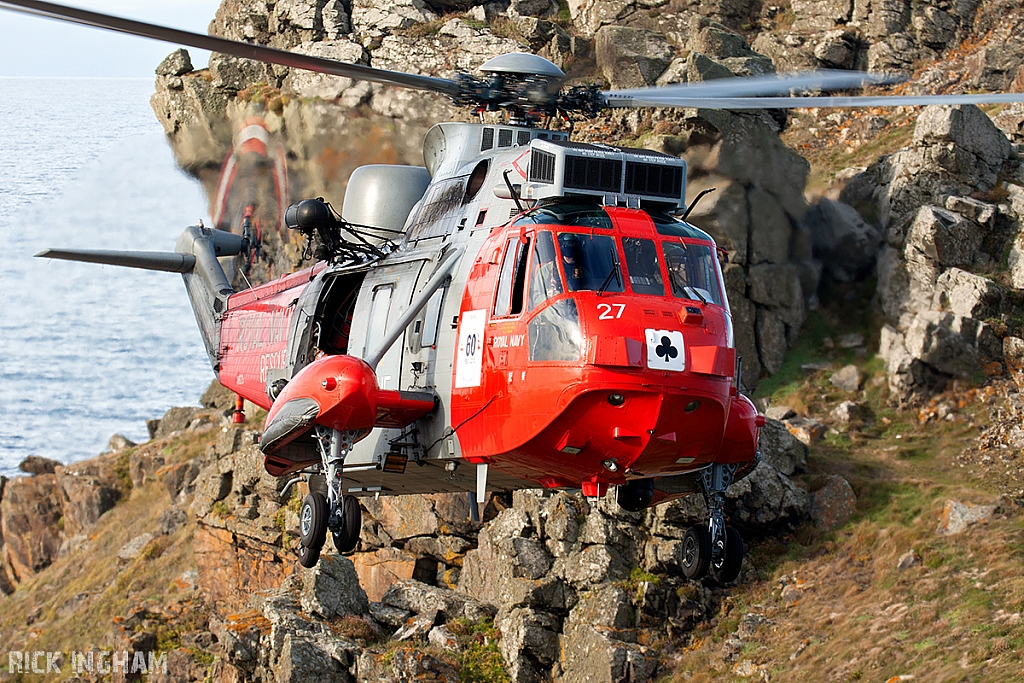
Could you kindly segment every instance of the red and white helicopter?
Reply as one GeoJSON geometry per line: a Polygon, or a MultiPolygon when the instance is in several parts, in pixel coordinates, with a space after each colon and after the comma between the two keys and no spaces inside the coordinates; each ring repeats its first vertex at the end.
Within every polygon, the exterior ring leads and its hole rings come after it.
{"type": "Polygon", "coordinates": [[[709,524],[690,528],[684,539],[684,574],[696,580],[712,569],[723,582],[735,580],[743,557],[742,538],[725,520],[724,491],[757,465],[761,416],[737,388],[738,359],[716,242],[686,219],[684,160],[647,150],[573,142],[568,132],[543,128],[541,121],[590,115],[615,107],[689,107],[749,109],[947,104],[1020,101],[1021,94],[897,97],[792,96],[793,91],[849,89],[893,79],[856,72],[822,72],[737,79],[624,91],[602,91],[594,86],[563,87],[564,75],[553,63],[532,54],[505,54],[482,65],[483,79],[463,73],[449,79],[387,71],[197,34],[33,0],[2,0],[0,7],[262,61],[401,87],[437,92],[478,111],[504,112],[499,123],[438,123],[424,137],[424,166],[364,166],[353,172],[340,214],[317,198],[289,206],[283,222],[307,237],[315,266],[238,292],[227,275],[258,246],[252,236],[198,226],[186,228],[171,253],[47,250],[41,256],[182,273],[212,367],[223,385],[269,412],[260,444],[269,474],[323,477],[300,509],[300,563],[309,568],[317,562],[329,530],[342,553],[357,545],[360,526],[359,495],[475,491],[480,502],[488,489],[569,488],[597,497],[614,485],[619,506],[634,511],[684,495],[702,494],[709,511],[709,524]]]}

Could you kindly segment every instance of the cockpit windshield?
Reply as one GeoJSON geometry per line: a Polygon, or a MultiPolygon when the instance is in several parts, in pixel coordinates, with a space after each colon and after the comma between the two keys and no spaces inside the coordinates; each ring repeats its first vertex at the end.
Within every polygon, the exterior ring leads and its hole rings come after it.
{"type": "Polygon", "coordinates": [[[538,234],[534,249],[530,275],[529,309],[532,311],[545,301],[563,293],[563,289],[557,268],[558,259],[550,232],[544,231],[538,234]]]}
{"type": "Polygon", "coordinates": [[[640,295],[677,298],[727,307],[713,240],[707,233],[665,212],[646,211],[656,229],[653,234],[639,212],[618,214],[599,205],[582,202],[543,204],[521,215],[513,224],[536,236],[532,245],[529,272],[528,310],[532,312],[565,292],[592,291],[600,294],[630,291],[640,295]],[[536,226],[552,226],[550,232],[536,226]],[[615,231],[602,234],[599,230],[615,231]]]}
{"type": "Polygon", "coordinates": [[[677,298],[683,298],[722,305],[722,297],[716,274],[714,255],[710,247],[699,244],[684,244],[679,242],[663,241],[663,247],[672,293],[677,298]]]}
{"type": "Polygon", "coordinates": [[[623,292],[625,288],[615,242],[611,236],[572,233],[558,233],[558,240],[564,277],[569,291],[593,290],[600,292],[623,292]]]}
{"type": "Polygon", "coordinates": [[[665,289],[656,246],[653,240],[640,238],[624,237],[622,243],[629,280],[632,290],[639,294],[647,294],[661,296],[665,295],[665,289]]]}

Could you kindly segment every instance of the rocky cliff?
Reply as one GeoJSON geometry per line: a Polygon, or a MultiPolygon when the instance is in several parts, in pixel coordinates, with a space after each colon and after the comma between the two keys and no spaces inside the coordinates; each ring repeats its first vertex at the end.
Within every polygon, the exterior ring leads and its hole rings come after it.
{"type": "MultiPolygon", "coordinates": [[[[473,523],[465,494],[365,499],[362,541],[356,551],[343,557],[330,552],[315,570],[301,570],[296,561],[297,509],[305,484],[283,494],[283,482],[264,473],[255,429],[230,424],[227,392],[210,389],[203,409],[176,408],[151,425],[154,439],[140,447],[115,438],[119,450],[65,468],[48,461],[25,462],[29,475],[5,482],[0,503],[5,603],[18,607],[0,622],[0,632],[13,649],[37,648],[31,633],[44,633],[48,648],[68,642],[145,651],[157,648],[169,652],[170,680],[395,680],[432,672],[430,680],[452,680],[486,661],[502,676],[478,680],[647,680],[666,669],[657,643],[682,639],[720,607],[724,587],[687,582],[680,574],[683,531],[704,519],[703,503],[689,498],[641,513],[623,513],[610,497],[591,500],[562,492],[523,492],[493,496],[484,511],[484,523],[473,523]],[[95,628],[69,632],[68,620],[78,628],[96,619],[95,628]],[[30,605],[31,629],[19,622],[30,605]]],[[[816,494],[792,479],[807,470],[807,449],[781,423],[770,421],[761,442],[766,462],[728,494],[733,522],[755,536],[798,528],[819,508],[835,511],[828,525],[842,523],[853,511],[853,491],[823,485],[816,494]]]]}
{"type": "Polygon", "coordinates": [[[981,681],[1004,680],[1018,663],[1011,644],[1024,636],[1018,605],[1024,590],[1017,568],[1023,477],[1019,459],[1019,386],[1011,379],[995,379],[979,389],[948,389],[931,408],[915,412],[890,407],[884,370],[867,355],[839,306],[826,305],[796,351],[813,350],[802,379],[774,389],[760,444],[765,462],[728,492],[728,514],[747,539],[749,553],[736,585],[685,581],[680,570],[683,531],[706,514],[699,499],[684,499],[640,513],[623,513],[611,499],[590,500],[567,492],[526,491],[490,497],[481,523],[472,522],[464,494],[364,499],[362,540],[354,552],[339,556],[329,544],[318,568],[303,571],[296,562],[297,503],[305,493],[304,484],[290,491],[263,472],[255,442],[261,415],[251,415],[252,426],[231,424],[231,396],[214,386],[198,408],[175,408],[150,424],[153,439],[139,446],[114,438],[111,453],[67,467],[36,459],[24,463],[25,476],[0,482],[0,551],[4,573],[0,636],[12,651],[56,652],[65,675],[77,651],[156,652],[167,660],[150,681],[643,681],[672,676],[700,680],[830,678],[950,673],[942,648],[965,652],[951,665],[981,681]],[[849,363],[831,376],[820,368],[849,363]]]}

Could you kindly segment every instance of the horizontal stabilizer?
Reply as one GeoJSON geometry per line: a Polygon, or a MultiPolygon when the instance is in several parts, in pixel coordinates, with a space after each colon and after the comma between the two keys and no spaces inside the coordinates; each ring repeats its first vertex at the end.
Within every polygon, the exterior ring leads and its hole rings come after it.
{"type": "Polygon", "coordinates": [[[119,266],[176,273],[187,273],[192,271],[197,260],[194,255],[171,252],[155,252],[100,250],[63,250],[49,249],[34,255],[40,258],[49,258],[119,266]]]}

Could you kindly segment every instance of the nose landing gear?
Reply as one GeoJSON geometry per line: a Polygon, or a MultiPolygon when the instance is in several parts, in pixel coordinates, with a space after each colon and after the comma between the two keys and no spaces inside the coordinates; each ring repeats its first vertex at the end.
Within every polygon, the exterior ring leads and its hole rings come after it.
{"type": "Polygon", "coordinates": [[[313,568],[317,563],[326,540],[327,530],[331,531],[336,549],[341,553],[353,551],[359,540],[361,525],[361,508],[356,497],[343,495],[342,478],[345,457],[358,434],[317,427],[315,436],[318,441],[322,460],[321,469],[325,475],[327,486],[327,496],[315,490],[307,496],[300,511],[300,537],[299,560],[302,567],[313,568]]]}
{"type": "Polygon", "coordinates": [[[725,525],[724,493],[735,478],[740,465],[732,464],[714,464],[701,472],[699,480],[706,505],[709,512],[708,527],[690,527],[684,535],[682,566],[684,576],[691,580],[698,580],[707,575],[710,570],[718,581],[728,584],[736,580],[741,570],[743,555],[743,541],[738,531],[725,525]]]}
{"type": "Polygon", "coordinates": [[[315,566],[319,559],[322,547],[326,538],[327,522],[329,514],[329,507],[326,498],[318,490],[307,495],[300,510],[300,545],[299,550],[300,564],[307,568],[315,566]]]}
{"type": "Polygon", "coordinates": [[[361,529],[361,508],[357,499],[353,496],[344,496],[341,508],[342,513],[340,523],[336,527],[332,527],[332,534],[335,547],[339,553],[346,553],[352,551],[358,543],[361,529]]]}

